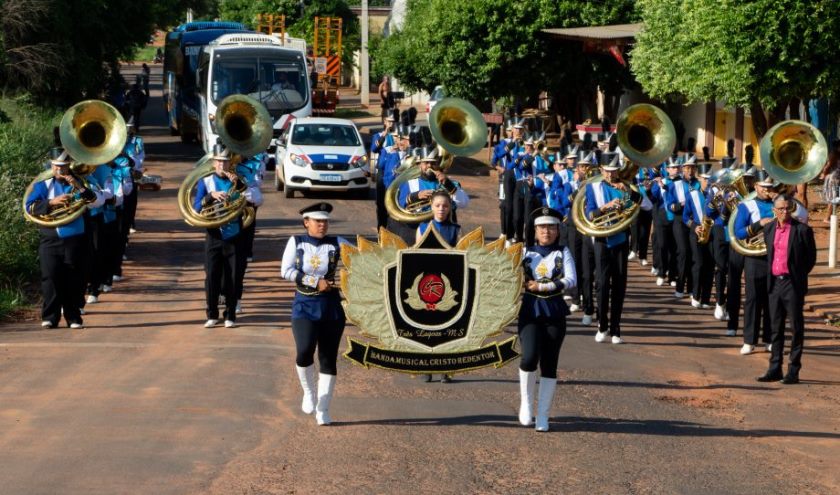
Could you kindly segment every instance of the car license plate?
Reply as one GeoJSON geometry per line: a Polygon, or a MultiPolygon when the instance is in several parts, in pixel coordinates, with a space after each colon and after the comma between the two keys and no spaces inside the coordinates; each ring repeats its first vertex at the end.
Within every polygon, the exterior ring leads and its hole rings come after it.
{"type": "Polygon", "coordinates": [[[341,182],[343,177],[339,174],[320,174],[320,180],[328,182],[341,182]]]}

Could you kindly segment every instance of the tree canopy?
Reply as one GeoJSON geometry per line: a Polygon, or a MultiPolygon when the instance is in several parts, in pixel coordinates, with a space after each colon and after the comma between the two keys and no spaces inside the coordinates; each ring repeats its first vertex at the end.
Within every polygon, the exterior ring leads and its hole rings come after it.
{"type": "Polygon", "coordinates": [[[660,99],[684,99],[685,103],[722,100],[731,106],[751,108],[757,136],[763,134],[769,125],[783,117],[789,106],[796,114],[800,98],[836,96],[840,87],[840,66],[836,63],[840,36],[840,10],[832,0],[638,0],[644,27],[631,54],[631,69],[647,94],[660,99]],[[765,111],[769,112],[770,122],[765,121],[765,111]]]}

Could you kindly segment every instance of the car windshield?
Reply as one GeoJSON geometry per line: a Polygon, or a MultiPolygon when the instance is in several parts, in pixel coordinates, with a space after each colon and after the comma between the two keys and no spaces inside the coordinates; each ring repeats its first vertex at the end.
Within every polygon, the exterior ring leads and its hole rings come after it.
{"type": "Polygon", "coordinates": [[[291,139],[291,144],[304,145],[339,146],[359,146],[360,142],[358,136],[354,127],[350,125],[332,124],[316,124],[301,124],[295,125],[291,139]]]}
{"type": "Polygon", "coordinates": [[[217,104],[225,97],[231,94],[244,94],[261,101],[272,115],[293,111],[303,107],[308,99],[308,77],[301,61],[293,57],[273,55],[259,56],[246,56],[239,54],[222,54],[215,56],[212,73],[211,94],[213,102],[217,104]]]}
{"type": "Polygon", "coordinates": [[[435,88],[432,94],[430,99],[435,100],[435,101],[443,99],[445,97],[445,93],[443,88],[442,87],[438,87],[436,88],[435,88]]]}

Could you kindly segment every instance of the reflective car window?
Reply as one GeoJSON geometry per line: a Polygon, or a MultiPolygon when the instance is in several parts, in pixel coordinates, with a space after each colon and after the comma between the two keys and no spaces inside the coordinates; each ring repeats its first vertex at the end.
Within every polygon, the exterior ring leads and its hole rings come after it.
{"type": "Polygon", "coordinates": [[[294,127],[291,144],[304,145],[341,146],[359,146],[360,142],[354,126],[335,124],[299,124],[294,127]]]}

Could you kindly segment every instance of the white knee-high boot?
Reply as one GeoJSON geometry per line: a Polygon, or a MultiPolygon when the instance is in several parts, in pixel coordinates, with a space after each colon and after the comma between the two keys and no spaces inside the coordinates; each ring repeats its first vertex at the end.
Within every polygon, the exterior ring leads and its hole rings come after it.
{"type": "Polygon", "coordinates": [[[312,365],[305,367],[296,366],[298,376],[303,392],[303,397],[301,407],[302,411],[306,414],[312,414],[315,410],[316,403],[317,399],[316,394],[316,384],[315,380],[314,363],[312,365]]]}
{"type": "Polygon", "coordinates": [[[316,408],[316,420],[319,425],[328,425],[332,422],[329,413],[329,408],[332,396],[333,396],[336,379],[336,375],[329,375],[321,373],[319,374],[318,389],[318,402],[316,408]]]}
{"type": "Polygon", "coordinates": [[[533,412],[534,394],[536,382],[536,372],[528,372],[519,369],[521,403],[519,411],[519,420],[522,425],[527,426],[531,425],[534,416],[533,412]]]}
{"type": "Polygon", "coordinates": [[[536,431],[545,432],[549,430],[549,418],[551,406],[555,392],[557,382],[556,378],[541,377],[538,394],[538,400],[536,422],[536,431]]]}

